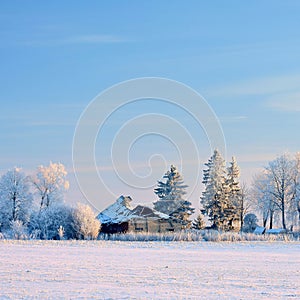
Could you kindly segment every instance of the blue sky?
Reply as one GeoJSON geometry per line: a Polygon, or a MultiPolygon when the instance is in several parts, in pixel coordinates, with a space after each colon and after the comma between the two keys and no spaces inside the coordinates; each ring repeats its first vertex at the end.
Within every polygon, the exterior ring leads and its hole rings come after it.
{"type": "MultiPolygon", "coordinates": [[[[254,173],[277,155],[285,151],[295,152],[300,150],[300,17],[300,3],[296,1],[235,1],[78,1],[0,1],[0,102],[1,142],[0,159],[1,173],[18,164],[30,173],[40,164],[46,164],[50,161],[62,161],[70,172],[72,187],[67,199],[83,200],[72,174],[72,140],[76,124],[83,110],[94,97],[105,89],[119,82],[135,78],[153,76],[168,78],[181,82],[193,88],[205,98],[220,120],[226,140],[228,157],[235,155],[241,167],[242,179],[250,183],[254,173]]],[[[182,122],[199,144],[202,164],[207,160],[209,153],[203,132],[184,113],[157,103],[150,109],[146,104],[119,110],[107,124],[96,149],[97,159],[104,173],[104,177],[115,194],[130,194],[137,200],[144,198],[155,200],[152,190],[138,191],[120,184],[111,167],[109,151],[116,131],[128,118],[133,113],[132,117],[151,112],[168,114],[182,122]]],[[[133,165],[138,167],[137,172],[144,176],[149,171],[146,162],[153,151],[164,156],[167,165],[178,159],[178,154],[168,142],[160,138],[146,137],[143,143],[137,142],[136,147],[130,158],[133,165]]],[[[192,197],[195,204],[201,193],[201,182],[192,197]]],[[[184,175],[189,182],[189,171],[197,162],[191,161],[184,175]]],[[[112,201],[114,196],[102,192],[106,201],[112,201]]],[[[158,162],[162,175],[166,166],[158,162]]]]}

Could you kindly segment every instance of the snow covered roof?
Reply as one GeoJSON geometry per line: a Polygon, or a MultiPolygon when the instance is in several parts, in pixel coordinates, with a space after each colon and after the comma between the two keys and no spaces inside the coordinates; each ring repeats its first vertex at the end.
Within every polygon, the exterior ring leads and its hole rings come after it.
{"type": "Polygon", "coordinates": [[[97,219],[99,219],[101,223],[120,223],[124,222],[128,220],[127,216],[131,213],[132,209],[130,205],[130,203],[132,200],[129,196],[125,197],[122,194],[116,201],[116,202],[111,205],[103,211],[97,216],[97,219]]]}
{"type": "Polygon", "coordinates": [[[137,207],[133,209],[131,214],[128,216],[131,218],[151,218],[163,219],[167,219],[171,218],[167,215],[145,206],[138,205],[137,207]]]}
{"type": "Polygon", "coordinates": [[[98,218],[102,224],[109,224],[114,223],[116,224],[126,222],[132,219],[137,218],[141,219],[145,218],[166,219],[170,218],[169,216],[160,212],[154,210],[148,207],[140,205],[136,206],[134,209],[129,205],[132,200],[129,196],[125,197],[121,195],[116,201],[116,202],[111,205],[103,211],[97,216],[97,220],[98,218]]]}

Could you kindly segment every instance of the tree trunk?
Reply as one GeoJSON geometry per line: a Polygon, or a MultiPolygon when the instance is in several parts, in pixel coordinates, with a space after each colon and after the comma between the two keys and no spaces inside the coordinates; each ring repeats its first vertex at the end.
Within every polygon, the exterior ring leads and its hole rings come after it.
{"type": "Polygon", "coordinates": [[[241,204],[240,219],[240,230],[242,233],[243,225],[244,209],[244,199],[242,196],[241,200],[241,204]]]}
{"type": "Polygon", "coordinates": [[[267,225],[267,221],[268,219],[269,213],[267,212],[268,213],[263,213],[263,227],[267,228],[266,227],[267,225]]]}
{"type": "Polygon", "coordinates": [[[282,225],[283,229],[286,229],[285,216],[285,204],[284,202],[285,200],[283,196],[281,206],[282,210],[281,208],[282,214],[282,225]]]}
{"type": "Polygon", "coordinates": [[[272,229],[273,227],[273,216],[274,212],[272,211],[270,211],[270,220],[269,229],[272,229]]]}
{"type": "Polygon", "coordinates": [[[12,215],[12,220],[15,221],[16,221],[16,193],[13,194],[13,200],[12,198],[13,202],[12,215]]]}

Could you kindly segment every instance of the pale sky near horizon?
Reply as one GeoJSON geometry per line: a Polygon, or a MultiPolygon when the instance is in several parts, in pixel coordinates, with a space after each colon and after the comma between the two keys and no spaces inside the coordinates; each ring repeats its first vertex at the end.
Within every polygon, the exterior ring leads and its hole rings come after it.
{"type": "MultiPolygon", "coordinates": [[[[214,111],[222,126],[227,146],[227,161],[234,154],[241,168],[242,178],[250,184],[252,175],[281,153],[300,151],[300,1],[294,1],[167,1],[48,1],[0,1],[0,94],[1,108],[0,113],[1,131],[0,169],[1,173],[14,166],[22,166],[27,173],[33,172],[37,165],[58,161],[64,163],[69,171],[72,188],[67,197],[71,201],[82,201],[83,197],[80,193],[72,174],[72,143],[75,127],[80,115],[93,98],[105,89],[122,81],[142,77],[164,77],[181,82],[191,87],[203,96],[214,111]]],[[[141,103],[119,109],[105,125],[96,148],[96,159],[108,186],[115,195],[99,191],[100,202],[107,204],[120,194],[130,195],[138,202],[151,202],[156,199],[152,188],[148,190],[137,190],[120,183],[112,167],[110,151],[113,138],[125,122],[142,114],[152,113],[168,115],[184,125],[197,142],[201,160],[197,161],[191,157],[184,157],[184,176],[188,185],[193,186],[195,178],[189,178],[196,163],[202,165],[209,157],[208,145],[204,134],[189,116],[175,107],[157,103],[141,103]]],[[[153,154],[163,155],[167,166],[174,162],[179,163],[180,149],[185,142],[170,145],[167,139],[156,136],[147,136],[135,142],[130,158],[133,168],[141,176],[146,176],[149,171],[148,160],[153,154]]],[[[191,199],[196,207],[202,188],[200,178],[191,199]]],[[[153,164],[162,177],[167,167],[154,159],[153,164]]]]}

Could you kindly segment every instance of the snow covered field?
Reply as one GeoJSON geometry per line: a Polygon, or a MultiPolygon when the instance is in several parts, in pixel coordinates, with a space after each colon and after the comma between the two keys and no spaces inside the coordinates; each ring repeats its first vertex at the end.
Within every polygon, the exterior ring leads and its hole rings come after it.
{"type": "Polygon", "coordinates": [[[144,299],[148,298],[165,299],[300,299],[300,242],[294,242],[287,243],[279,242],[270,243],[264,242],[228,243],[188,242],[129,242],[91,241],[87,242],[63,241],[0,241],[0,299],[7,299],[33,298],[40,299],[49,298],[56,299],[85,298],[105,299],[109,298],[118,299],[144,299]]]}

